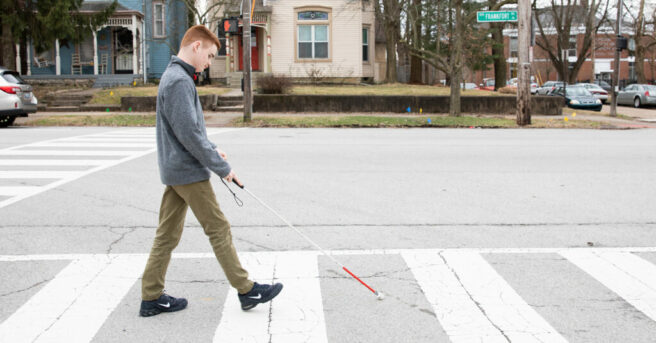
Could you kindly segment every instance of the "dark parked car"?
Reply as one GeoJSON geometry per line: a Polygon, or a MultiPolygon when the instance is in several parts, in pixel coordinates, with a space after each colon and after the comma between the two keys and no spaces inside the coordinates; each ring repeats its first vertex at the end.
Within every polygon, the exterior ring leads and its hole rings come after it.
{"type": "Polygon", "coordinates": [[[26,83],[17,72],[9,70],[0,66],[0,127],[6,127],[12,125],[16,117],[26,117],[29,113],[33,113],[37,111],[37,100],[32,91],[32,86],[26,83]]]}
{"type": "Polygon", "coordinates": [[[656,105],[656,85],[637,84],[633,84],[628,86],[623,90],[618,92],[617,99],[618,104],[628,105],[632,105],[637,108],[646,105],[656,105]]]}
{"type": "Polygon", "coordinates": [[[574,85],[566,87],[566,95],[564,87],[558,87],[549,94],[553,96],[558,96],[565,97],[568,107],[578,109],[584,109],[588,110],[601,111],[602,107],[602,102],[598,99],[593,96],[588,90],[581,86],[574,85]]]}
{"type": "Polygon", "coordinates": [[[610,84],[603,80],[595,80],[591,83],[593,83],[599,86],[607,92],[611,93],[610,92],[612,88],[610,84]]]}

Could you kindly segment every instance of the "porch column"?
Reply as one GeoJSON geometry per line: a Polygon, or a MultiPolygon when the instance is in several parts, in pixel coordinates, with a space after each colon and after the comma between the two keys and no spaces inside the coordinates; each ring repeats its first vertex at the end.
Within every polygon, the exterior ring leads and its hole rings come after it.
{"type": "Polygon", "coordinates": [[[225,63],[226,77],[228,77],[227,73],[231,72],[230,67],[230,61],[231,57],[230,48],[230,34],[228,33],[225,34],[226,40],[225,39],[226,56],[225,63]]]}
{"type": "Polygon", "coordinates": [[[140,61],[139,66],[139,74],[143,75],[144,61],[143,55],[144,43],[144,36],[145,32],[143,29],[144,25],[142,19],[141,31],[140,33],[139,50],[140,61]]]}
{"type": "Polygon", "coordinates": [[[142,25],[141,42],[141,46],[142,66],[141,70],[142,72],[144,85],[147,81],[146,72],[147,65],[146,67],[146,48],[145,50],[146,30],[145,21],[142,17],[142,25]]]}
{"type": "Polygon", "coordinates": [[[266,32],[267,41],[266,54],[264,72],[266,73],[270,72],[270,71],[271,65],[270,67],[271,59],[271,38],[269,32],[266,32]]]}
{"type": "Polygon", "coordinates": [[[20,74],[21,74],[21,70],[20,53],[20,44],[16,44],[16,71],[20,74]]]}
{"type": "Polygon", "coordinates": [[[136,49],[137,51],[137,43],[136,36],[137,32],[136,15],[132,15],[132,28],[131,28],[133,39],[133,45],[132,43],[133,50],[132,54],[133,64],[133,74],[137,74],[138,72],[137,59],[136,49]]]}
{"type": "Polygon", "coordinates": [[[97,37],[95,29],[93,31],[93,50],[94,48],[93,55],[93,61],[94,71],[94,75],[98,75],[98,53],[97,55],[98,50],[97,41],[97,37]]]}
{"type": "Polygon", "coordinates": [[[61,67],[60,48],[59,41],[60,40],[56,39],[55,44],[56,56],[55,60],[56,66],[56,75],[61,75],[61,67]]]}
{"type": "Polygon", "coordinates": [[[32,45],[31,40],[28,40],[27,43],[26,48],[26,52],[27,58],[26,56],[27,66],[27,75],[31,75],[31,53],[32,45]]]}
{"type": "Polygon", "coordinates": [[[266,26],[267,44],[267,54],[265,58],[265,71],[267,72],[271,72],[271,62],[272,58],[271,53],[271,38],[270,34],[271,30],[271,15],[267,14],[266,26]]]}

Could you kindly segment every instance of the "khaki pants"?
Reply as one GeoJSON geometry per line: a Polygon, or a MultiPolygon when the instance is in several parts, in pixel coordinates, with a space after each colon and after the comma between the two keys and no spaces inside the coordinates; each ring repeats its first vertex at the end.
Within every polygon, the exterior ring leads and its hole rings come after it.
{"type": "Polygon", "coordinates": [[[173,249],[178,245],[182,234],[187,208],[190,207],[203,228],[206,235],[208,236],[216,257],[232,287],[236,288],[240,294],[246,293],[252,289],[254,283],[249,280],[247,271],[242,268],[232,241],[230,226],[224,215],[221,211],[209,180],[185,185],[167,186],[162,199],[159,217],[159,225],[143,276],[142,285],[142,299],[148,301],[157,299],[163,293],[165,277],[173,249]]]}

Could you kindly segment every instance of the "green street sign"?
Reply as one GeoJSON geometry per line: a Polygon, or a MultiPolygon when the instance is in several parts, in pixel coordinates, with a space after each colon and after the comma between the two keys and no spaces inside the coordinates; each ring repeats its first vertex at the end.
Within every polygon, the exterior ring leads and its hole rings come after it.
{"type": "Polygon", "coordinates": [[[477,11],[477,22],[516,22],[518,19],[518,13],[515,9],[510,11],[477,11]]]}

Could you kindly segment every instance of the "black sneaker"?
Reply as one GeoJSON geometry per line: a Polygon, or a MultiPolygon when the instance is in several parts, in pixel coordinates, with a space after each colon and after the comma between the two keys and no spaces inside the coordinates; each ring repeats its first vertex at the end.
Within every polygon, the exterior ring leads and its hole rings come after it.
{"type": "Polygon", "coordinates": [[[181,310],[187,307],[187,300],[183,298],[175,298],[166,294],[162,294],[158,299],[151,301],[142,301],[141,303],[140,316],[145,317],[153,316],[161,313],[162,312],[173,312],[181,310]]]}
{"type": "Polygon", "coordinates": [[[245,294],[238,294],[241,305],[242,310],[246,311],[252,309],[258,304],[267,302],[271,300],[279,294],[283,287],[282,283],[277,283],[273,285],[255,283],[251,291],[245,294]]]}

